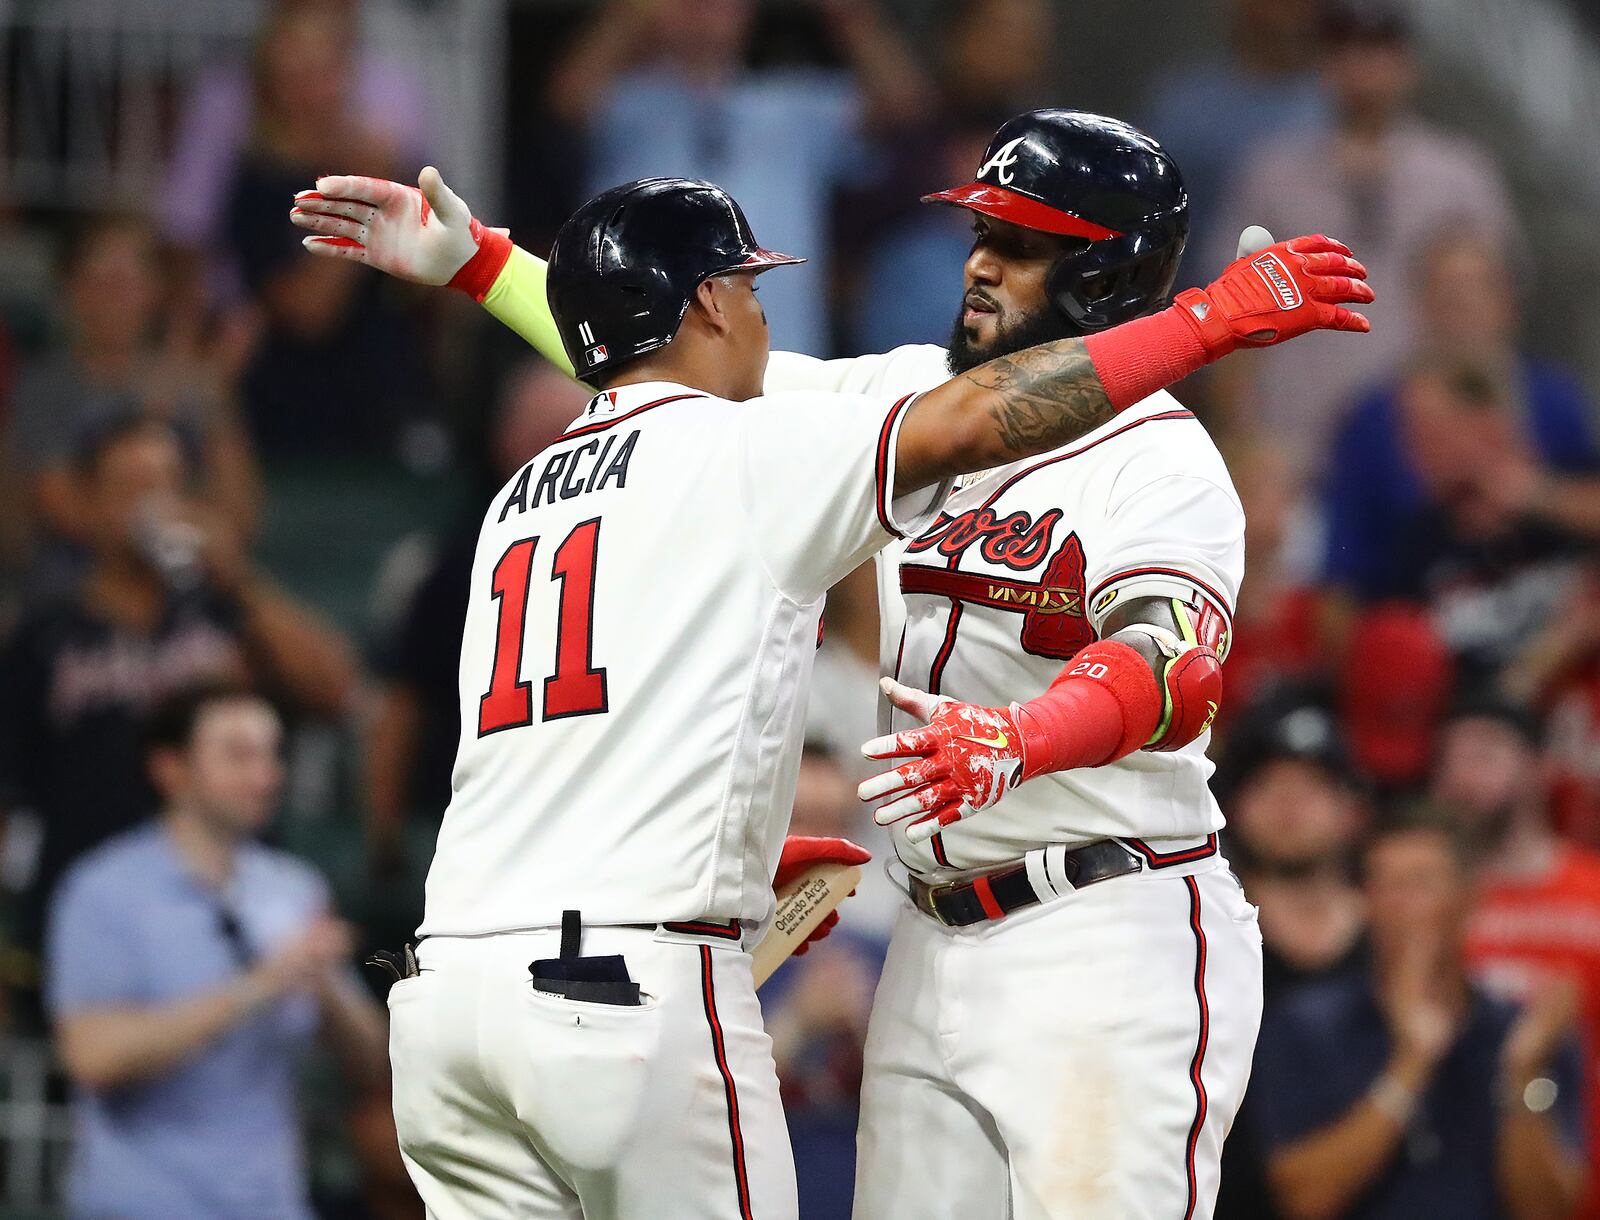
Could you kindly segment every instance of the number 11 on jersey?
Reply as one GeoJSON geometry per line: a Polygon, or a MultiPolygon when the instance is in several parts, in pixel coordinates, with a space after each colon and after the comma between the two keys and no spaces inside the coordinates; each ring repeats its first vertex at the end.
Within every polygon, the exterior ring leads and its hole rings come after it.
{"type": "MultiPolygon", "coordinates": [[[[553,554],[550,580],[560,583],[554,671],[544,682],[542,721],[606,712],[607,708],[606,669],[592,665],[592,628],[596,562],[599,540],[599,517],[577,524],[553,554]]],[[[497,563],[492,574],[491,596],[499,602],[495,651],[489,688],[480,701],[479,736],[533,723],[532,683],[520,680],[533,562],[540,540],[537,536],[510,545],[497,563]]]]}

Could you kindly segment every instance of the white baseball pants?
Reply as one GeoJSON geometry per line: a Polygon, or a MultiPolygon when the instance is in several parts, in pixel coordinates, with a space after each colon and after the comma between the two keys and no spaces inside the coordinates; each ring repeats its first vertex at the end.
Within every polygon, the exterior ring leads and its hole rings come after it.
{"type": "Polygon", "coordinates": [[[1110,879],[992,922],[949,929],[907,904],[899,916],[874,1005],[867,1042],[854,1214],[857,1220],[919,1220],[942,1215],[974,1220],[1209,1220],[1218,1188],[1222,1145],[1245,1092],[1261,1014],[1261,942],[1255,911],[1219,856],[1199,863],[1110,879]]]}
{"type": "Polygon", "coordinates": [[[420,976],[393,984],[389,995],[394,1110],[401,1151],[433,1220],[797,1220],[794,1169],[772,1056],[752,983],[750,958],[739,945],[663,931],[586,927],[582,945],[585,955],[622,954],[648,999],[641,1008],[576,1001],[533,990],[529,962],[558,956],[560,936],[556,929],[472,938],[429,938],[419,948],[420,976]]]}

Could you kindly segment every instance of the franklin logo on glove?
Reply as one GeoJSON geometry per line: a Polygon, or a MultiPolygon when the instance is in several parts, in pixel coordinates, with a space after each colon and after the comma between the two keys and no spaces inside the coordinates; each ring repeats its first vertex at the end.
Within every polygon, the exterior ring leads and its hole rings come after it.
{"type": "Polygon", "coordinates": [[[1287,310],[1297,308],[1303,303],[1303,299],[1288,271],[1274,254],[1268,252],[1260,255],[1252,262],[1257,272],[1274,292],[1282,309],[1287,310]]]}

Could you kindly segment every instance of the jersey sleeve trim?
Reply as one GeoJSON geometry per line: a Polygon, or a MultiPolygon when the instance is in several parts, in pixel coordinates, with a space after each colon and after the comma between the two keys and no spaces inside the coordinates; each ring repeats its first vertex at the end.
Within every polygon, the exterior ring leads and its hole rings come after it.
{"type": "Polygon", "coordinates": [[[893,490],[898,433],[908,407],[920,396],[920,392],[913,392],[896,401],[885,419],[878,441],[875,464],[875,506],[879,524],[891,537],[903,539],[915,535],[932,520],[954,489],[954,479],[948,479],[906,495],[913,505],[908,511],[904,505],[898,515],[893,490]]]}
{"type": "Polygon", "coordinates": [[[894,447],[899,421],[905,408],[916,395],[908,394],[895,402],[884,420],[877,447],[875,465],[875,502],[878,519],[883,529],[895,537],[906,536],[895,524],[892,509],[892,483],[894,447]]]}
{"type": "Polygon", "coordinates": [[[1125,595],[1187,598],[1197,591],[1222,615],[1229,633],[1233,625],[1233,611],[1228,599],[1204,580],[1186,571],[1175,568],[1146,566],[1122,570],[1101,580],[1090,590],[1086,600],[1091,625],[1098,634],[1111,610],[1125,599],[1125,595]]]}

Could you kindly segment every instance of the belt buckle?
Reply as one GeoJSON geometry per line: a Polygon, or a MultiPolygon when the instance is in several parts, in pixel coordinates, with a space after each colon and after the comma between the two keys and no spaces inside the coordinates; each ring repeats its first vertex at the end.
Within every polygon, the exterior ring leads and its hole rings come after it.
{"type": "Polygon", "coordinates": [[[924,882],[927,904],[924,909],[940,926],[951,927],[958,926],[953,924],[943,915],[938,906],[939,897],[954,891],[964,882],[947,882],[936,885],[928,885],[924,882]]]}

